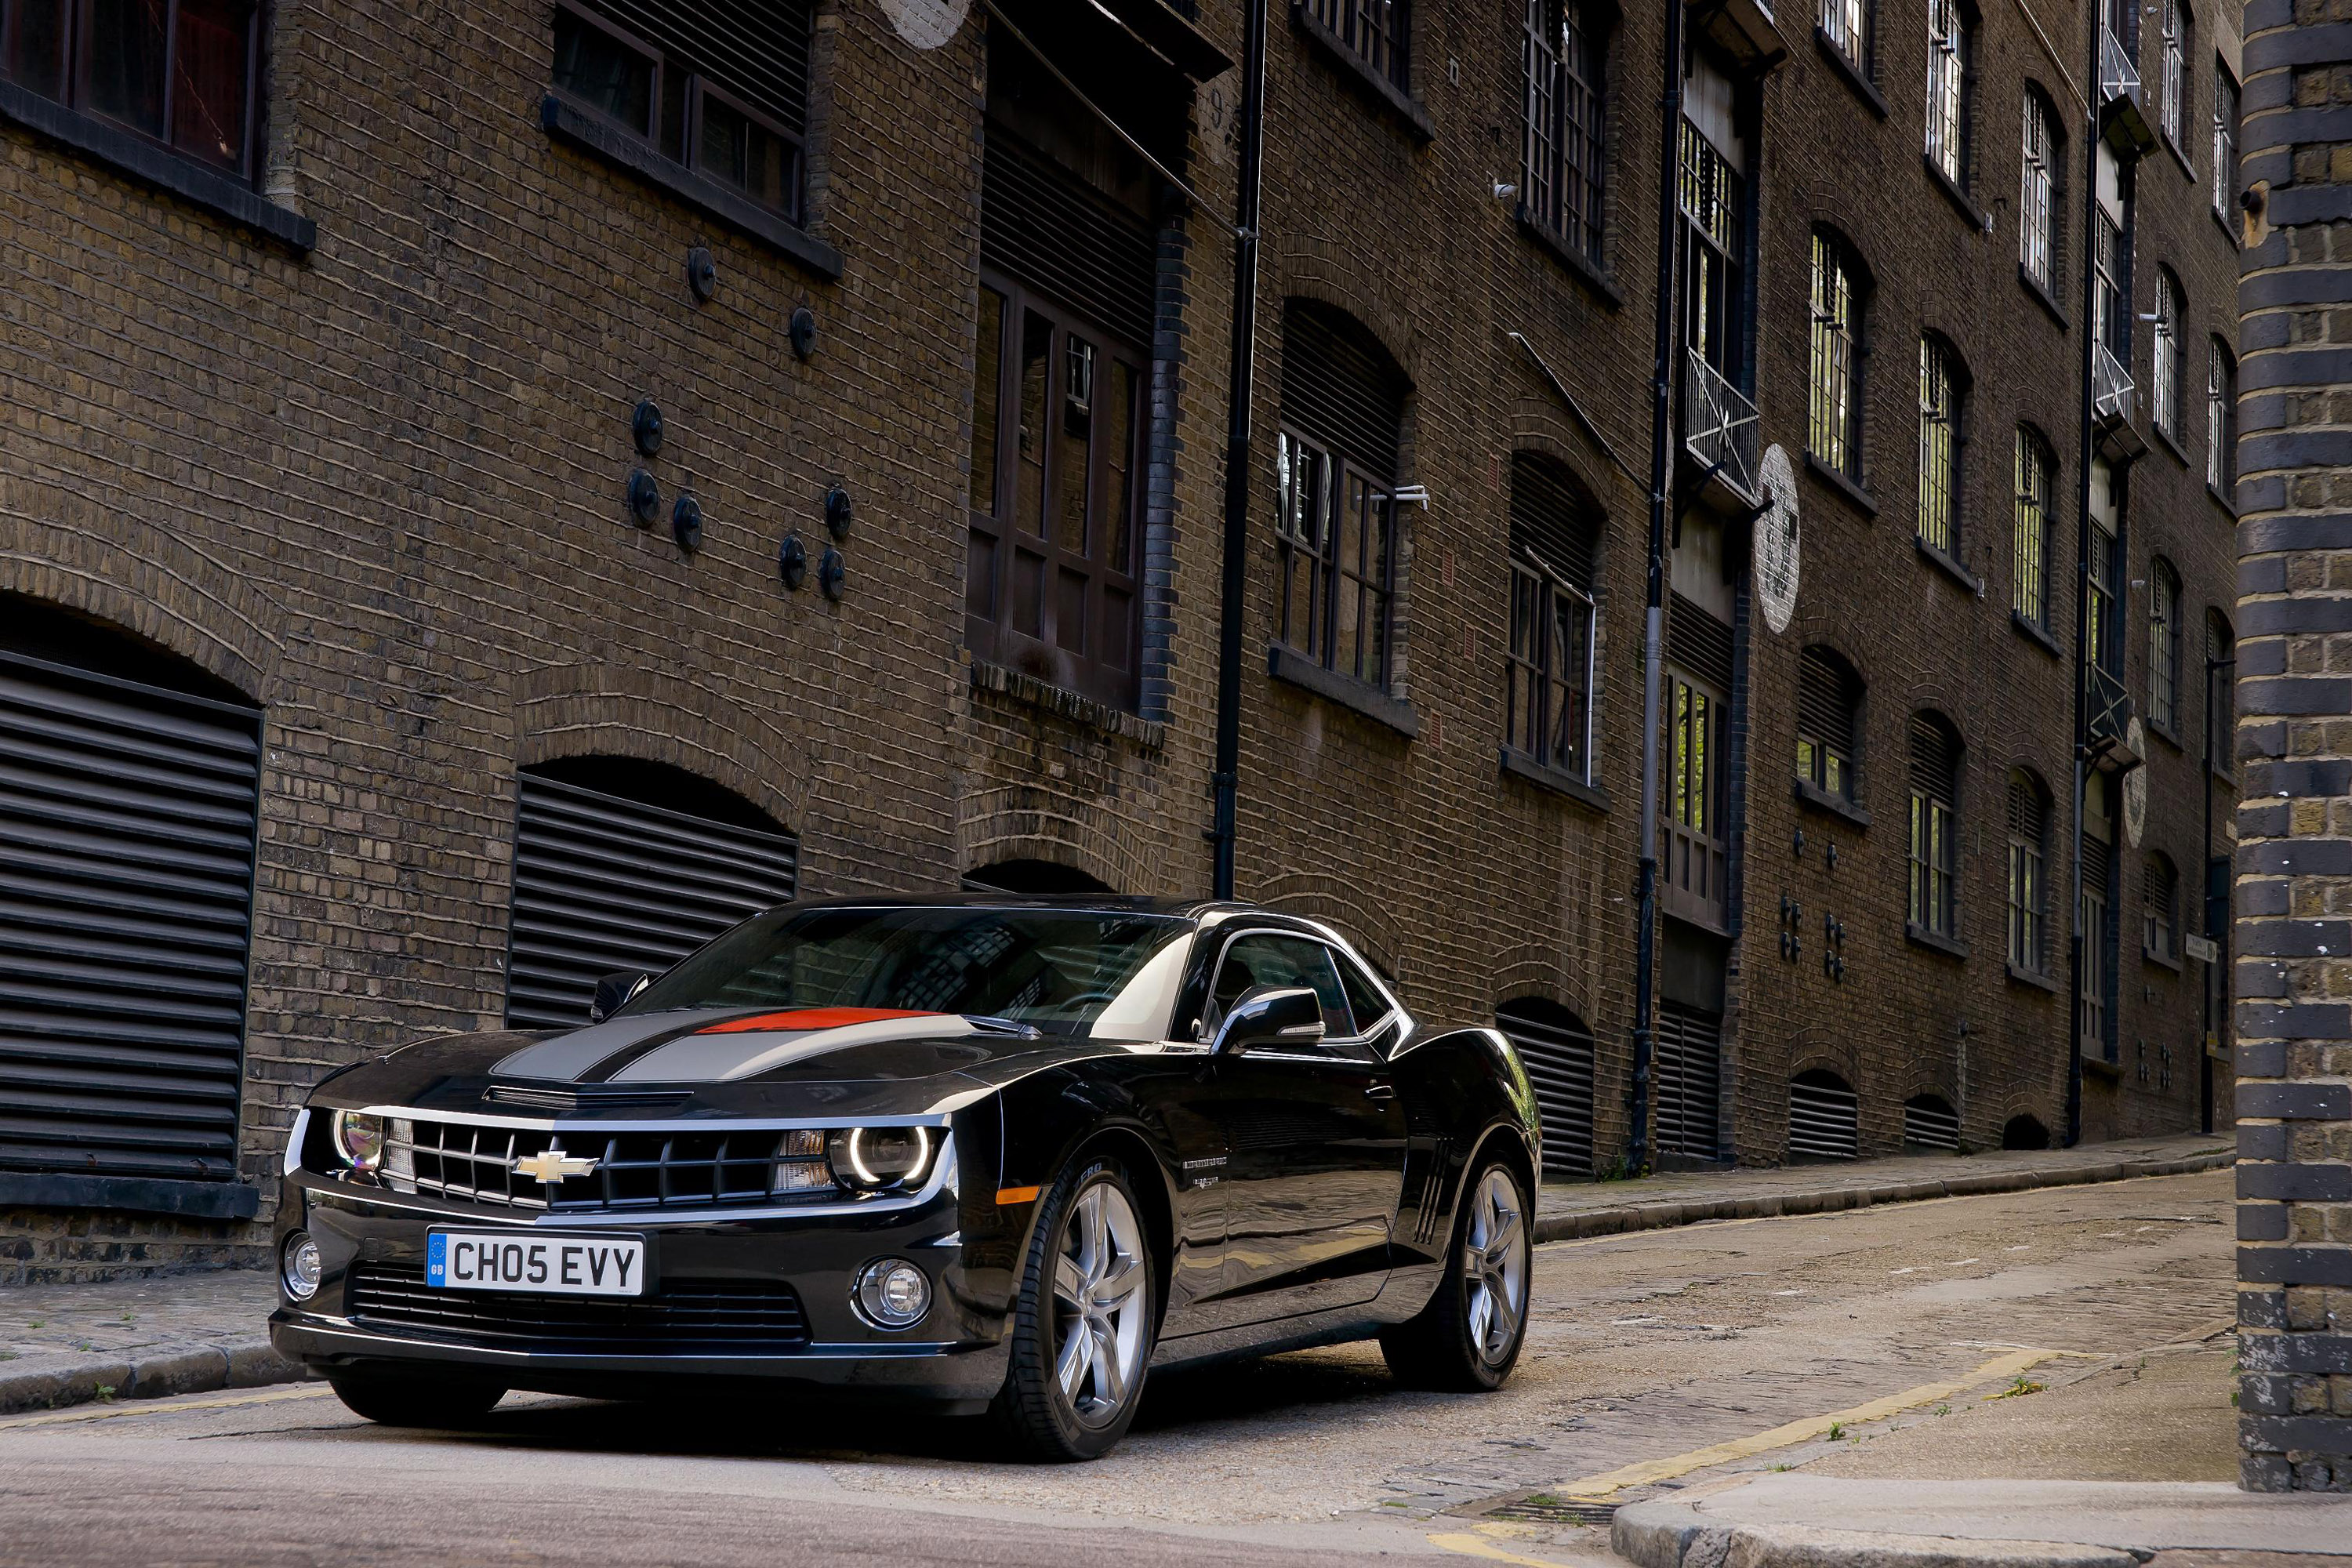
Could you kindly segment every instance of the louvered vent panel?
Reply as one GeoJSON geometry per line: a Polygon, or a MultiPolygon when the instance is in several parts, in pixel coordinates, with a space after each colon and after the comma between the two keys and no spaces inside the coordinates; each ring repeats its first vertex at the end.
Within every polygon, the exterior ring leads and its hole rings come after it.
{"type": "Polygon", "coordinates": [[[2093,896],[2105,900],[2110,897],[2112,847],[2091,834],[2085,833],[2082,840],[2082,879],[2084,889],[2093,896]]]}
{"type": "Polygon", "coordinates": [[[1285,310],[1281,387],[1281,421],[1286,426],[1340,453],[1374,479],[1393,480],[1398,475],[1406,384],[1382,350],[1351,321],[1335,312],[1309,303],[1295,301],[1285,310]]]}
{"type": "Polygon", "coordinates": [[[763,110],[796,137],[805,135],[813,7],[802,0],[586,0],[586,6],[659,50],[671,62],[705,76],[763,110]]]}
{"type": "Polygon", "coordinates": [[[1959,1142],[1959,1127],[1958,1116],[1949,1103],[1938,1096],[1923,1094],[1906,1102],[1904,1142],[1907,1145],[1957,1152],[1959,1142]]]}
{"type": "Polygon", "coordinates": [[[627,800],[526,773],[520,777],[507,1018],[513,1027],[555,1027],[584,1025],[596,980],[606,973],[640,968],[658,973],[746,917],[792,898],[796,881],[797,840],[627,800]]]}
{"type": "Polygon", "coordinates": [[[1859,1157],[1859,1100],[1853,1090],[1827,1073],[1807,1073],[1790,1081],[1789,1149],[1790,1157],[1850,1160],[1859,1157]]]}
{"type": "Polygon", "coordinates": [[[1568,470],[1558,464],[1529,453],[1515,453],[1512,459],[1509,528],[1511,548],[1532,556],[1589,594],[1594,582],[1601,517],[1599,505],[1568,470]]]}
{"type": "Polygon", "coordinates": [[[1931,799],[1951,805],[1956,800],[1961,754],[1958,742],[1937,720],[1922,713],[1912,719],[1910,772],[1912,787],[1931,799]]]}
{"type": "Polygon", "coordinates": [[[258,780],[258,711],[0,654],[0,1168],[62,1173],[228,1181],[235,1173],[258,780]]]}
{"type": "Polygon", "coordinates": [[[1689,674],[1726,693],[1730,690],[1733,674],[1733,638],[1731,626],[1678,592],[1672,595],[1667,638],[1669,658],[1689,674]]]}
{"type": "Polygon", "coordinates": [[[1516,1046],[1535,1089],[1541,1119],[1545,1171],[1565,1175],[1588,1176],[1592,1173],[1594,1076],[1594,1044],[1591,1034],[1562,1010],[1507,1005],[1497,1013],[1497,1026],[1516,1046]]]}
{"type": "Polygon", "coordinates": [[[1801,656],[1798,709],[1800,732],[1822,742],[1842,757],[1852,758],[1856,754],[1855,719],[1859,695],[1853,677],[1836,655],[1822,647],[1808,647],[1801,656]]]}
{"type": "Polygon", "coordinates": [[[1662,1151],[1712,1160],[1719,1157],[1720,1021],[1716,1016],[1670,1002],[1659,1005],[1654,1076],[1657,1088],[1656,1145],[1662,1151]]]}
{"type": "Polygon", "coordinates": [[[2010,831],[2031,844],[2040,845],[2043,829],[2043,806],[2039,794],[2024,780],[2013,777],[2010,782],[2007,792],[2007,814],[2010,831]]]}
{"type": "Polygon", "coordinates": [[[982,177],[982,257],[983,264],[1046,296],[1140,353],[1152,345],[1157,278],[1156,236],[1141,220],[1089,188],[1080,180],[992,124],[984,152],[982,177]]]}

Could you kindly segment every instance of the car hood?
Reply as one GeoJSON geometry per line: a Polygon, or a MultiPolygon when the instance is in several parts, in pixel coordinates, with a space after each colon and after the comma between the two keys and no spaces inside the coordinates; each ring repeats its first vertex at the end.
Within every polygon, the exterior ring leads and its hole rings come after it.
{"type": "Polygon", "coordinates": [[[946,1113],[1014,1079],[1048,1067],[1147,1047],[1013,1030],[956,1015],[862,1008],[774,1009],[737,1007],[626,1014],[577,1029],[549,1032],[498,1031],[436,1037],[405,1047],[339,1075],[321,1089],[323,1103],[500,1113],[627,1114],[809,1116],[946,1113]]]}

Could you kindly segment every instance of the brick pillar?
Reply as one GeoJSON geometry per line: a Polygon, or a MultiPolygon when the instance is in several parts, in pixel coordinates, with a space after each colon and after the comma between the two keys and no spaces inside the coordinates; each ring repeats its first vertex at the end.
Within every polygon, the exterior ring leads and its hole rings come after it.
{"type": "Polygon", "coordinates": [[[2248,192],[2241,289],[2239,754],[2245,764],[2236,878],[2242,1483],[2251,1490],[2352,1490],[2352,0],[2252,0],[2245,11],[2242,174],[2248,192]]]}

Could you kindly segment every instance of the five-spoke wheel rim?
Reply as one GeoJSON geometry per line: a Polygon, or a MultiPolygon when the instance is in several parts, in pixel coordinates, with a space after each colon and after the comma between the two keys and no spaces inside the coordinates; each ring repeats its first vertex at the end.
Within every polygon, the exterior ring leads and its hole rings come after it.
{"type": "Polygon", "coordinates": [[[1464,1276],[1468,1290],[1468,1329],[1473,1347],[1488,1366],[1498,1366],[1509,1358],[1516,1345],[1525,1313],[1528,1274],[1528,1237],[1517,1187],[1505,1169],[1494,1166],[1486,1173],[1474,1195],[1465,1235],[1464,1276]]]}
{"type": "Polygon", "coordinates": [[[1150,1300],[1142,1227],[1129,1201],[1113,1183],[1098,1180],[1082,1188],[1072,1205],[1054,1259],[1055,1377],[1077,1420],[1089,1426],[1107,1426],[1121,1413],[1139,1376],[1150,1300]]]}

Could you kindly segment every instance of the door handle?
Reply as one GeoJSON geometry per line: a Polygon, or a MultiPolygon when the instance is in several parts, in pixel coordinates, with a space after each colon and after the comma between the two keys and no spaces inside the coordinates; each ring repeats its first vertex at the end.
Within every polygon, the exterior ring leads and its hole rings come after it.
{"type": "Polygon", "coordinates": [[[1386,1083],[1374,1083],[1366,1089],[1365,1094],[1368,1099],[1382,1100],[1394,1099],[1395,1091],[1393,1087],[1386,1083]]]}

